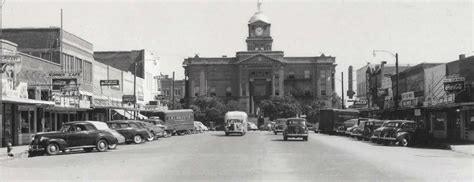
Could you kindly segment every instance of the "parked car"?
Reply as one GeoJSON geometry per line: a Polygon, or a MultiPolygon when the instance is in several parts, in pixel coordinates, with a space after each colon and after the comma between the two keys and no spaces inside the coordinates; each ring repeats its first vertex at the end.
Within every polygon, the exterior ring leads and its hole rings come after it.
{"type": "Polygon", "coordinates": [[[157,117],[153,117],[148,119],[142,120],[145,122],[151,123],[157,127],[162,128],[160,129],[164,131],[162,132],[157,132],[155,135],[155,136],[160,137],[168,137],[172,135],[172,134],[170,131],[169,133],[167,127],[164,123],[164,121],[163,121],[157,117]]]}
{"type": "Polygon", "coordinates": [[[364,122],[364,123],[359,125],[359,128],[357,136],[356,134],[357,139],[361,140],[362,139],[366,140],[370,140],[370,139],[374,132],[374,130],[382,126],[385,121],[384,120],[370,119],[369,119],[364,122]]]}
{"type": "Polygon", "coordinates": [[[198,121],[194,121],[195,129],[195,130],[200,132],[201,133],[205,131],[208,131],[209,130],[208,127],[205,126],[202,122],[198,121]]]}
{"type": "Polygon", "coordinates": [[[420,129],[415,121],[403,120],[390,120],[377,130],[376,129],[377,135],[374,131],[374,137],[377,137],[377,140],[385,145],[392,143],[398,144],[402,146],[408,146],[419,143],[424,143],[429,141],[430,137],[426,130],[420,129]]]}
{"type": "Polygon", "coordinates": [[[284,129],[285,131],[287,119],[283,118],[279,118],[281,119],[276,119],[275,121],[275,125],[273,129],[274,134],[277,135],[279,133],[283,133],[284,129]]]}
{"type": "Polygon", "coordinates": [[[359,119],[350,119],[345,121],[337,128],[336,133],[336,134],[341,135],[345,135],[345,133],[347,129],[348,128],[354,126],[354,125],[357,121],[359,119]]]}
{"type": "Polygon", "coordinates": [[[305,141],[309,140],[308,139],[308,128],[306,125],[306,119],[300,118],[290,118],[286,120],[286,127],[283,132],[283,138],[285,141],[289,139],[287,138],[301,138],[305,141]]]}
{"type": "Polygon", "coordinates": [[[91,152],[95,148],[97,151],[102,152],[107,151],[109,145],[113,145],[117,144],[117,140],[110,132],[102,130],[98,130],[94,125],[88,122],[82,121],[77,121],[73,122],[64,123],[59,131],[39,133],[33,136],[29,148],[29,155],[31,156],[47,154],[50,155],[57,155],[60,151],[65,152],[66,150],[81,149],[87,152],[91,152]]]}
{"type": "Polygon", "coordinates": [[[85,121],[93,125],[99,130],[103,130],[108,132],[112,134],[117,140],[117,144],[110,144],[108,145],[109,149],[116,149],[118,144],[122,144],[125,143],[125,137],[116,131],[109,128],[107,124],[105,122],[95,121],[85,121]]]}
{"type": "Polygon", "coordinates": [[[160,137],[164,136],[164,129],[162,127],[152,124],[148,122],[142,121],[135,121],[135,122],[149,131],[152,137],[147,138],[148,141],[152,141],[154,139],[158,139],[160,137]]]}
{"type": "Polygon", "coordinates": [[[254,131],[258,130],[258,128],[256,124],[251,122],[248,122],[248,130],[254,131]]]}
{"type": "Polygon", "coordinates": [[[309,123],[305,124],[307,125],[309,131],[313,131],[313,132],[317,133],[318,131],[317,127],[314,125],[317,125],[317,123],[315,124],[309,123]]]}
{"type": "Polygon", "coordinates": [[[113,120],[115,121],[110,121],[107,123],[110,128],[117,131],[118,132],[124,136],[126,140],[126,143],[129,143],[134,142],[132,143],[138,144],[144,142],[145,140],[146,139],[150,137],[150,133],[144,128],[140,126],[133,120],[113,120]]]}

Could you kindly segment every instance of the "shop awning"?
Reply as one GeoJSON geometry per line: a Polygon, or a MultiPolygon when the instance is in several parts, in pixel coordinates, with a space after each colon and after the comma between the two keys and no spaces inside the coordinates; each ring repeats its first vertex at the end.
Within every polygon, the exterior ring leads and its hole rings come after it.
{"type": "MultiPolygon", "coordinates": [[[[133,111],[120,109],[113,109],[114,111],[128,119],[134,119],[133,111]]],[[[143,115],[139,113],[137,113],[137,118],[140,119],[148,119],[148,117],[143,115]]]]}
{"type": "Polygon", "coordinates": [[[94,94],[90,92],[81,90],[79,90],[79,92],[80,94],[90,96],[94,96],[94,94]]]}
{"type": "Polygon", "coordinates": [[[44,105],[54,105],[56,104],[52,101],[35,100],[31,99],[19,98],[15,98],[4,96],[3,95],[2,100],[3,102],[7,102],[20,103],[27,104],[44,105]]]}

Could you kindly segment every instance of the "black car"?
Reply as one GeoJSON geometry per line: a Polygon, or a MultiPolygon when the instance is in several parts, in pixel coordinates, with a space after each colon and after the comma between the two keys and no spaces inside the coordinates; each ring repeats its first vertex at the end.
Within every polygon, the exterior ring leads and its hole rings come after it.
{"type": "Polygon", "coordinates": [[[117,120],[113,121],[110,121],[107,123],[109,127],[113,130],[115,130],[121,134],[125,137],[126,143],[130,143],[132,142],[136,144],[138,144],[144,142],[146,138],[147,139],[154,136],[146,129],[138,124],[133,120],[117,120]]]}
{"type": "Polygon", "coordinates": [[[300,118],[290,118],[286,120],[286,127],[283,132],[283,137],[284,141],[288,140],[288,138],[302,138],[304,142],[308,140],[308,128],[306,125],[306,119],[300,118]]]}
{"type": "Polygon", "coordinates": [[[56,155],[61,151],[65,152],[67,150],[78,149],[82,149],[87,152],[93,151],[94,147],[97,151],[102,152],[107,151],[109,145],[113,145],[117,144],[117,140],[111,133],[102,130],[98,130],[93,124],[83,121],[76,121],[63,124],[60,130],[52,132],[38,133],[32,137],[32,140],[29,147],[29,155],[31,156],[47,154],[52,155],[56,155]]]}

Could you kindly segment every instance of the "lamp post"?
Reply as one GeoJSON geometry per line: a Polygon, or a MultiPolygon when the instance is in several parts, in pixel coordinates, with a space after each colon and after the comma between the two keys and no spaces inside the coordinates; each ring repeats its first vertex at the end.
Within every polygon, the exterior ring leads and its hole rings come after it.
{"type": "Polygon", "coordinates": [[[399,76],[398,59],[398,53],[395,53],[395,54],[389,51],[383,50],[373,50],[373,54],[374,58],[376,56],[376,52],[382,52],[387,53],[395,57],[396,76],[396,91],[394,99],[394,107],[397,108],[399,107],[399,76]]]}

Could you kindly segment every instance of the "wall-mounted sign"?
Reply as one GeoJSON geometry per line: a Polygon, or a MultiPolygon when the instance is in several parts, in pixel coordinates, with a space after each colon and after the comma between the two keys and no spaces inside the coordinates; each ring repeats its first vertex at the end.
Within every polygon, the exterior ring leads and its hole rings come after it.
{"type": "Polygon", "coordinates": [[[79,71],[70,71],[72,72],[66,71],[68,72],[62,71],[52,71],[54,72],[49,72],[48,75],[50,77],[74,77],[78,78],[76,77],[81,77],[81,72],[79,71]]]}
{"type": "Polygon", "coordinates": [[[379,88],[377,91],[377,95],[380,96],[384,96],[388,95],[388,89],[384,88],[386,89],[379,88]]]}
{"type": "Polygon", "coordinates": [[[115,86],[119,85],[119,80],[100,80],[100,86],[115,86]]]}
{"type": "Polygon", "coordinates": [[[54,78],[56,79],[52,79],[52,90],[62,90],[64,88],[78,87],[77,80],[77,78],[54,78]]]}
{"type": "Polygon", "coordinates": [[[354,100],[354,105],[367,105],[367,100],[356,100],[355,102],[354,100]]]}
{"type": "Polygon", "coordinates": [[[122,98],[122,102],[125,103],[136,103],[136,97],[133,95],[123,95],[122,98]]]}
{"type": "Polygon", "coordinates": [[[448,93],[457,93],[463,91],[465,87],[465,78],[463,77],[453,77],[451,78],[447,78],[443,81],[444,85],[444,90],[448,93]]]}
{"type": "Polygon", "coordinates": [[[21,56],[17,55],[2,55],[0,60],[0,64],[9,64],[20,63],[21,61],[21,56]]]}
{"type": "Polygon", "coordinates": [[[411,100],[415,99],[415,96],[414,92],[404,92],[406,93],[402,93],[401,96],[402,100],[411,100]]]}

